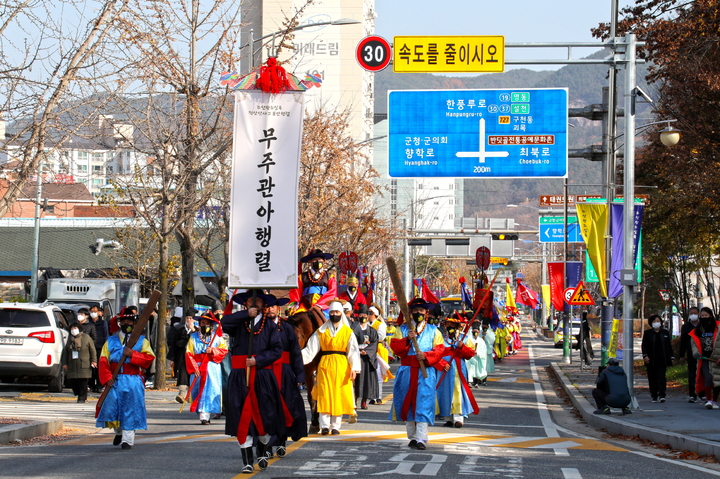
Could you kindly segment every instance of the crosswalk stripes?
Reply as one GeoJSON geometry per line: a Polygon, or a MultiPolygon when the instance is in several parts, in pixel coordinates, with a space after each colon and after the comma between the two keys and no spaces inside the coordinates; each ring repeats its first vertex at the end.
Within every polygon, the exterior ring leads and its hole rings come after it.
{"type": "MultiPolygon", "coordinates": [[[[430,433],[429,438],[430,444],[441,445],[468,445],[486,447],[528,449],[566,449],[623,452],[627,450],[598,440],[583,438],[539,437],[523,436],[491,435],[474,435],[455,433],[430,433]]],[[[342,431],[340,436],[309,436],[299,442],[340,442],[391,443],[395,442],[406,443],[407,437],[404,431],[367,430],[367,431],[350,430],[342,431]]],[[[233,442],[237,439],[221,434],[175,434],[169,435],[140,433],[136,439],[136,443],[141,444],[191,443],[206,442],[233,442]]],[[[71,441],[75,444],[108,444],[108,435],[96,435],[71,441]]]]}
{"type": "Polygon", "coordinates": [[[66,427],[82,428],[86,429],[95,427],[95,403],[74,403],[52,404],[45,402],[8,402],[0,401],[0,417],[20,417],[24,419],[52,420],[62,419],[66,427]]]}

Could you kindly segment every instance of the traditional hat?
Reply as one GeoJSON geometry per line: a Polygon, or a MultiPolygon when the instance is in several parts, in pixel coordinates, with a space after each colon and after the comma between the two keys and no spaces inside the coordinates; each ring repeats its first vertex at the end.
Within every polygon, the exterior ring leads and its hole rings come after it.
{"type": "Polygon", "coordinates": [[[455,314],[455,312],[454,312],[448,316],[445,320],[447,322],[451,322],[461,324],[466,324],[467,322],[467,318],[462,314],[455,314]]]}
{"type": "Polygon", "coordinates": [[[417,297],[413,299],[408,303],[408,308],[411,310],[417,307],[422,308],[428,310],[432,308],[434,303],[430,303],[426,302],[423,298],[417,297]]]}
{"type": "Polygon", "coordinates": [[[319,249],[312,249],[309,254],[301,258],[299,262],[306,263],[316,258],[321,258],[325,260],[333,259],[334,255],[329,253],[324,253],[319,249]]]}
{"type": "Polygon", "coordinates": [[[210,311],[206,312],[200,316],[195,316],[194,319],[198,321],[199,321],[203,319],[212,321],[218,324],[220,323],[219,319],[210,311]]]}
{"type": "Polygon", "coordinates": [[[255,292],[255,296],[260,299],[267,305],[270,299],[270,295],[265,294],[263,290],[259,289],[248,289],[247,291],[237,294],[232,297],[232,301],[239,304],[244,304],[247,300],[253,296],[253,292],[255,292]]]}
{"type": "Polygon", "coordinates": [[[269,294],[265,296],[267,296],[266,306],[283,306],[289,303],[290,302],[289,298],[277,298],[275,295],[269,294]]]}
{"type": "Polygon", "coordinates": [[[366,304],[362,303],[358,305],[358,314],[368,314],[368,307],[366,304]]]}
{"type": "Polygon", "coordinates": [[[376,316],[380,317],[381,315],[381,314],[378,308],[374,305],[369,308],[368,309],[369,313],[373,313],[376,316]]]}
{"type": "Polygon", "coordinates": [[[137,322],[138,318],[138,315],[133,313],[132,312],[129,308],[125,307],[120,311],[120,312],[117,317],[117,321],[128,320],[128,319],[137,322]]]}
{"type": "Polygon", "coordinates": [[[358,285],[359,283],[359,281],[357,277],[353,276],[349,276],[346,281],[346,284],[349,285],[358,285]]]}

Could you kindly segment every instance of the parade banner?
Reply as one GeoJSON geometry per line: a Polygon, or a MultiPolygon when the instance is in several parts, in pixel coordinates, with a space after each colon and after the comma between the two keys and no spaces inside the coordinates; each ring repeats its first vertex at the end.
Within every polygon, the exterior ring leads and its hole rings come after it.
{"type": "MultiPolygon", "coordinates": [[[[622,286],[619,279],[619,271],[623,269],[624,265],[624,204],[613,204],[611,212],[612,259],[609,292],[608,290],[609,297],[616,297],[622,294],[622,286]]],[[[640,233],[644,209],[644,205],[634,205],[634,218],[633,251],[634,265],[636,265],[638,258],[640,233]]]]}
{"type": "Polygon", "coordinates": [[[598,277],[601,295],[606,298],[608,293],[606,281],[606,258],[605,237],[607,229],[608,219],[608,209],[607,204],[588,204],[578,203],[576,206],[581,233],[584,241],[587,247],[587,254],[598,277]]]}
{"type": "Polygon", "coordinates": [[[565,285],[564,287],[565,275],[565,264],[562,262],[547,262],[548,270],[548,275],[550,283],[551,301],[554,308],[558,311],[562,311],[564,306],[564,293],[565,285]]]}
{"type": "Polygon", "coordinates": [[[509,314],[518,314],[518,311],[515,299],[512,292],[509,278],[506,278],[506,309],[509,314]]]}
{"type": "Polygon", "coordinates": [[[546,307],[548,310],[551,306],[551,289],[550,285],[541,285],[541,287],[542,297],[546,307]]]}
{"type": "Polygon", "coordinates": [[[235,92],[230,221],[228,287],[233,288],[296,288],[298,284],[297,207],[298,183],[304,111],[304,97],[302,92],[291,92],[272,94],[255,91],[244,90],[235,92]]]}
{"type": "Polygon", "coordinates": [[[523,284],[519,278],[517,281],[517,297],[516,302],[527,306],[532,309],[536,309],[538,305],[538,297],[537,293],[523,284]]]}

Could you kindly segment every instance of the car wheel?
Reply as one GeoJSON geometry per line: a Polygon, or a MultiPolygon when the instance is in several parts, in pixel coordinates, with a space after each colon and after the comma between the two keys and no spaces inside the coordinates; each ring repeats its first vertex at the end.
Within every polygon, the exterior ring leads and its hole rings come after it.
{"type": "Polygon", "coordinates": [[[557,349],[561,348],[563,345],[563,343],[561,342],[557,342],[559,343],[555,343],[554,347],[557,349]]]}
{"type": "Polygon", "coordinates": [[[61,367],[59,372],[57,376],[56,376],[50,381],[48,385],[48,389],[50,392],[57,393],[62,392],[64,387],[65,372],[63,368],[61,367]]]}

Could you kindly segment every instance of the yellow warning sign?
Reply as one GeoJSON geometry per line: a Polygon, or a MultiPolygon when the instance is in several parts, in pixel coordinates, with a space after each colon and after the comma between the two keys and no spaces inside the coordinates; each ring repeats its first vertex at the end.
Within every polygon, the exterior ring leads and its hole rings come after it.
{"type": "Polygon", "coordinates": [[[568,302],[568,304],[573,305],[594,305],[595,303],[589,291],[584,287],[584,282],[580,281],[575,289],[574,293],[568,302]]]}

